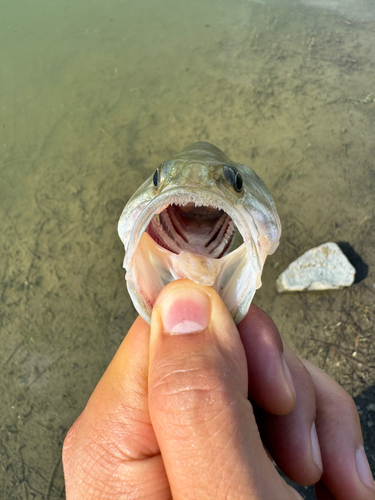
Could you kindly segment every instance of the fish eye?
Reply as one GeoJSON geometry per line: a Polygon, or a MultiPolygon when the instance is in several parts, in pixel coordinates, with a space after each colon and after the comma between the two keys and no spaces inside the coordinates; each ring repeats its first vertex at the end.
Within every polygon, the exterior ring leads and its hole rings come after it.
{"type": "Polygon", "coordinates": [[[165,163],[161,163],[154,173],[152,177],[153,184],[155,188],[159,188],[160,185],[164,180],[168,171],[168,169],[166,163],[164,162],[165,163]]]}
{"type": "Polygon", "coordinates": [[[235,190],[236,192],[240,192],[242,190],[243,186],[243,180],[241,175],[234,167],[230,166],[225,166],[224,169],[224,173],[225,177],[227,180],[235,190]]]}
{"type": "Polygon", "coordinates": [[[154,172],[153,177],[153,184],[155,188],[157,188],[159,184],[159,169],[158,169],[154,172]]]}
{"type": "Polygon", "coordinates": [[[237,192],[240,192],[242,190],[243,184],[243,180],[241,174],[238,172],[237,171],[235,178],[235,188],[237,192]]]}

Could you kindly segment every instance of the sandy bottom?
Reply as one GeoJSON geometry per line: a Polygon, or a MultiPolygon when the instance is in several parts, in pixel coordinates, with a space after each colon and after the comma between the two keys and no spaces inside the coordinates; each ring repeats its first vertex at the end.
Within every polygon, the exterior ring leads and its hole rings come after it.
{"type": "MultiPolygon", "coordinates": [[[[0,409],[0,499],[64,499],[61,448],[65,434],[81,411],[136,315],[126,291],[122,266],[123,248],[116,231],[117,221],[127,199],[160,162],[173,156],[189,143],[204,139],[218,146],[236,161],[248,164],[264,179],[274,197],[284,227],[279,250],[266,261],[262,286],[254,301],[271,314],[287,342],[301,354],[323,368],[355,396],[361,416],[369,460],[375,472],[375,415],[370,404],[375,402],[375,231],[374,202],[375,182],[374,147],[375,103],[375,23],[371,17],[347,16],[331,2],[331,11],[317,8],[318,1],[294,2],[283,7],[240,0],[236,2],[135,2],[131,8],[122,1],[45,3],[41,0],[22,9],[7,1],[0,22],[0,44],[4,61],[0,75],[0,189],[2,229],[0,235],[1,274],[0,387],[2,402],[0,409]],[[277,295],[275,283],[278,274],[307,249],[327,241],[348,241],[369,267],[368,278],[344,291],[277,295]]],[[[310,490],[301,489],[305,498],[312,498],[310,490]]]]}

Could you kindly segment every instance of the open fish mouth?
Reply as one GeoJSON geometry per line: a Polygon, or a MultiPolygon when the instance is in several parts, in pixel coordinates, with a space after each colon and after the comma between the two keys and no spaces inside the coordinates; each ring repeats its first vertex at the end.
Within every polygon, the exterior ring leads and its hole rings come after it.
{"type": "Polygon", "coordinates": [[[147,232],[157,244],[173,253],[178,254],[182,252],[188,252],[213,258],[221,258],[228,250],[231,246],[236,230],[235,224],[232,219],[224,210],[209,206],[197,206],[191,202],[185,205],[171,204],[160,213],[153,216],[153,217],[147,228],[147,232]]]}
{"type": "Polygon", "coordinates": [[[142,304],[145,319],[148,319],[157,296],[165,285],[174,280],[186,278],[202,285],[214,287],[223,299],[237,321],[241,318],[258,285],[258,279],[260,267],[256,248],[243,214],[218,193],[202,189],[193,191],[173,187],[162,199],[155,199],[144,209],[134,225],[125,257],[124,266],[127,270],[126,278],[130,295],[135,304],[142,304]]]}

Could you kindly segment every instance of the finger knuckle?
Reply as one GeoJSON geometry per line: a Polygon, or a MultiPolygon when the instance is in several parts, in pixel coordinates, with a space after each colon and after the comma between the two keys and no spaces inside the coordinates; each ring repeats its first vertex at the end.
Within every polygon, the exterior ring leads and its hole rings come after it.
{"type": "Polygon", "coordinates": [[[62,450],[63,462],[68,462],[72,455],[75,445],[77,441],[77,436],[79,424],[79,419],[77,419],[77,420],[72,426],[65,437],[62,450]]]}
{"type": "Polygon", "coordinates": [[[358,411],[355,403],[352,397],[343,389],[340,395],[341,402],[340,406],[342,410],[348,414],[352,419],[357,419],[358,417],[358,411]]]}
{"type": "Polygon", "coordinates": [[[234,388],[230,389],[231,382],[229,375],[224,370],[220,370],[214,363],[209,366],[201,356],[194,356],[183,366],[168,366],[167,364],[160,368],[157,376],[150,387],[149,398],[150,404],[160,412],[166,412],[170,415],[172,411],[175,416],[182,413],[185,419],[189,414],[216,413],[231,404],[235,392],[234,388]]]}
{"type": "Polygon", "coordinates": [[[355,403],[353,399],[339,384],[334,384],[334,392],[326,391],[323,398],[320,412],[322,417],[328,419],[332,422],[332,426],[338,423],[343,424],[348,424],[359,423],[358,411],[355,403]]]}

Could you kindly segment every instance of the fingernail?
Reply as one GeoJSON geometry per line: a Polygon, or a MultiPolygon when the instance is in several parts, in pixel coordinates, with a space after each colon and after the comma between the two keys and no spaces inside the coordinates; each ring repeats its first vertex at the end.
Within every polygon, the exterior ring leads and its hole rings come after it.
{"type": "Polygon", "coordinates": [[[168,294],[162,301],[159,306],[161,309],[160,314],[164,329],[164,333],[175,334],[173,335],[184,334],[191,334],[206,329],[209,323],[210,319],[211,306],[210,301],[206,294],[198,289],[188,286],[186,287],[177,287],[171,290],[168,294]]]}
{"type": "Polygon", "coordinates": [[[283,355],[282,356],[282,360],[284,371],[285,377],[288,384],[291,390],[294,395],[294,397],[296,397],[296,393],[294,384],[292,376],[288,366],[283,355]]]}
{"type": "Polygon", "coordinates": [[[314,462],[321,471],[322,473],[323,471],[323,467],[321,453],[315,423],[314,421],[311,427],[311,437],[312,457],[314,462]]]}
{"type": "Polygon", "coordinates": [[[356,460],[357,470],[360,477],[363,483],[368,487],[375,490],[375,486],[374,481],[367,458],[365,452],[363,445],[360,445],[357,449],[355,454],[356,460]]]}

